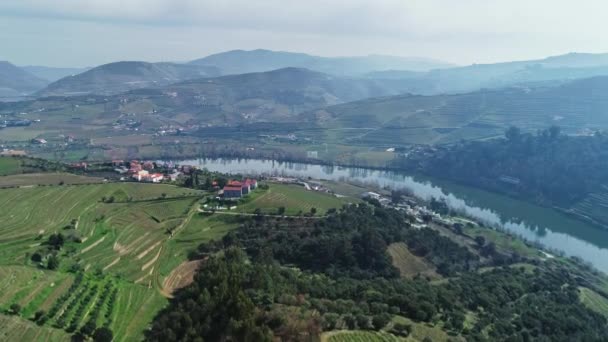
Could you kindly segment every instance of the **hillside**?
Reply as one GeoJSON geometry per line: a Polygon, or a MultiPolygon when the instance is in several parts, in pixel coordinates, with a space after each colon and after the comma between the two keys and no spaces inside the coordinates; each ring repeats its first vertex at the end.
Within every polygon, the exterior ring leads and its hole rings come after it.
{"type": "Polygon", "coordinates": [[[461,139],[478,139],[502,135],[505,129],[512,125],[520,127],[526,131],[534,131],[558,124],[566,133],[580,133],[591,130],[608,128],[608,99],[604,96],[608,91],[608,77],[595,77],[562,83],[554,86],[516,87],[494,90],[486,90],[469,93],[453,95],[420,96],[408,95],[370,99],[329,107],[324,109],[303,114],[304,120],[309,120],[326,129],[337,128],[358,128],[358,130],[345,133],[339,137],[350,143],[381,146],[414,143],[444,143],[455,142],[461,139]]]}
{"type": "Polygon", "coordinates": [[[474,64],[469,66],[440,69],[416,73],[405,70],[393,70],[379,71],[367,74],[367,77],[374,78],[406,79],[423,83],[424,87],[418,88],[416,94],[428,94],[457,93],[475,91],[482,88],[497,88],[514,85],[535,82],[577,79],[603,75],[608,75],[608,54],[592,54],[572,53],[564,55],[549,57],[544,59],[488,64],[474,64]]]}
{"type": "Polygon", "coordinates": [[[218,78],[193,80],[171,85],[163,88],[164,93],[173,93],[177,98],[187,101],[196,100],[203,103],[207,106],[215,106],[226,112],[246,115],[249,121],[266,121],[276,119],[284,119],[304,111],[327,106],[366,98],[399,94],[406,90],[409,86],[400,81],[388,80],[370,80],[340,77],[333,76],[300,68],[285,68],[266,72],[253,73],[224,76],[218,78]]]}
{"type": "Polygon", "coordinates": [[[48,82],[6,61],[0,61],[0,95],[8,96],[11,94],[15,95],[18,94],[28,94],[43,88],[48,82]]]}
{"type": "Polygon", "coordinates": [[[89,69],[90,68],[70,68],[39,66],[21,66],[21,70],[22,69],[40,78],[50,82],[54,82],[60,79],[65,77],[79,74],[89,69]]]}
{"type": "Polygon", "coordinates": [[[172,83],[194,78],[217,76],[216,68],[181,64],[167,63],[152,63],[132,61],[118,62],[103,65],[73,76],[68,76],[50,84],[36,94],[40,96],[65,95],[74,95],[91,93],[96,94],[115,94],[134,89],[163,86],[172,83]]]}
{"type": "Polygon", "coordinates": [[[192,61],[191,64],[199,65],[214,66],[219,68],[223,74],[237,74],[267,71],[289,67],[299,67],[330,74],[346,76],[355,76],[378,70],[399,69],[417,71],[425,71],[437,68],[443,68],[452,66],[447,63],[426,58],[382,56],[375,55],[355,57],[322,57],[299,53],[265,50],[259,49],[250,51],[236,50],[216,54],[192,61]]]}

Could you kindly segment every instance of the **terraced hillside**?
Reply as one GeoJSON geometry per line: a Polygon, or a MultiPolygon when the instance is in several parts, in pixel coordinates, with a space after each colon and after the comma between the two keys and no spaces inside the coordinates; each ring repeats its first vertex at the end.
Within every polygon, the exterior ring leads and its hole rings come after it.
{"type": "Polygon", "coordinates": [[[184,271],[179,266],[202,241],[220,237],[233,227],[218,218],[205,218],[196,213],[201,192],[167,185],[127,183],[50,186],[0,189],[0,284],[0,323],[4,336],[13,340],[35,339],[64,341],[87,324],[111,329],[118,341],[130,341],[138,338],[157,312],[165,305],[164,279],[170,275],[179,278],[184,271]],[[50,240],[60,232],[64,240],[62,248],[54,252],[50,240]],[[54,270],[48,270],[53,253],[59,261],[54,270]],[[13,312],[16,304],[19,312],[13,312]]]}
{"type": "Polygon", "coordinates": [[[608,100],[604,95],[608,90],[608,77],[597,77],[572,82],[552,87],[521,87],[454,95],[422,96],[406,95],[366,100],[334,106],[303,115],[306,119],[314,121],[326,130],[324,140],[337,142],[344,141],[354,144],[380,146],[419,143],[444,143],[455,142],[461,139],[480,139],[500,136],[508,126],[517,126],[528,131],[534,131],[558,124],[566,132],[575,133],[585,129],[608,129],[608,100]]]}

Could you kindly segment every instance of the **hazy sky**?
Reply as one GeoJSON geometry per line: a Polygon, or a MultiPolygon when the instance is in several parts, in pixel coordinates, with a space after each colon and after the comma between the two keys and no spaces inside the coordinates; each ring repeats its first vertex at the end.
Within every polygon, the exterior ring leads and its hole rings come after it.
{"type": "Polygon", "coordinates": [[[538,58],[570,52],[608,52],[608,39],[604,36],[608,29],[608,1],[602,0],[283,0],[0,0],[0,60],[8,60],[18,65],[87,66],[119,60],[184,61],[231,49],[254,49],[259,48],[303,52],[326,56],[379,54],[429,57],[460,64],[465,64],[538,58]]]}

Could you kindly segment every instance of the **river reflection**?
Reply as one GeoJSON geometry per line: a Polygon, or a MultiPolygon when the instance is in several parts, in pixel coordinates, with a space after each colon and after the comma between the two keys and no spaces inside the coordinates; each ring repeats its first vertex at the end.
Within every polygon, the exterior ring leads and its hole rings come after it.
{"type": "Polygon", "coordinates": [[[421,198],[428,199],[432,197],[444,199],[451,208],[464,213],[488,224],[501,226],[505,229],[530,241],[534,241],[554,250],[558,250],[570,256],[577,256],[591,263],[597,268],[608,273],[608,232],[571,218],[555,210],[538,206],[504,196],[439,180],[416,176],[416,177],[400,172],[288,162],[281,162],[270,160],[240,159],[199,159],[181,161],[180,164],[195,165],[214,171],[232,174],[286,176],[333,180],[346,180],[377,185],[395,189],[404,188],[421,198]]]}

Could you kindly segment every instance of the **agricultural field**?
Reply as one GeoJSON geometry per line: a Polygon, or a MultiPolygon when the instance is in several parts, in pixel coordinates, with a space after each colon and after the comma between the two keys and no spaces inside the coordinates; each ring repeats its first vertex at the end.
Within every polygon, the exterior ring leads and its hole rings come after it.
{"type": "Polygon", "coordinates": [[[12,174],[19,173],[21,169],[21,163],[20,159],[11,157],[0,157],[0,176],[4,176],[12,174]]]}
{"type": "Polygon", "coordinates": [[[596,292],[587,288],[581,287],[579,290],[580,295],[579,296],[581,302],[591,309],[603,315],[608,318],[608,299],[607,299],[596,292]]]}
{"type": "Polygon", "coordinates": [[[110,328],[119,342],[137,340],[158,311],[165,306],[171,293],[164,288],[165,278],[172,276],[168,283],[183,285],[181,278],[191,276],[195,268],[178,266],[187,261],[188,254],[204,241],[222,236],[236,225],[215,217],[208,217],[198,214],[198,202],[203,192],[168,185],[127,183],[48,186],[0,189],[0,237],[0,306],[2,333],[12,340],[69,340],[69,335],[89,322],[110,328]],[[54,252],[50,237],[62,233],[62,247],[54,252]],[[59,260],[54,271],[49,270],[53,253],[59,260]],[[16,304],[20,307],[17,313],[12,311],[16,304]]]}
{"type": "Polygon", "coordinates": [[[70,334],[62,330],[44,326],[40,327],[34,323],[17,317],[0,314],[0,341],[34,341],[57,342],[64,342],[70,340],[70,334]]]}
{"type": "Polygon", "coordinates": [[[268,189],[257,189],[251,194],[239,203],[236,210],[240,212],[251,213],[256,209],[260,209],[262,213],[271,214],[276,214],[279,207],[286,207],[285,215],[296,215],[300,213],[309,213],[312,208],[316,208],[316,215],[324,215],[328,209],[334,208],[339,209],[345,204],[358,201],[357,199],[349,198],[339,198],[330,194],[312,191],[308,191],[302,186],[296,185],[274,184],[270,184],[268,189]]]}
{"type": "Polygon", "coordinates": [[[388,248],[388,252],[393,261],[393,265],[399,270],[402,277],[412,278],[418,275],[426,276],[431,279],[441,279],[440,275],[436,273],[435,267],[427,261],[412,254],[408,249],[406,244],[402,242],[391,244],[388,248]]]}
{"type": "Polygon", "coordinates": [[[69,185],[102,183],[104,181],[102,178],[85,176],[66,173],[27,173],[25,174],[16,174],[0,177],[0,188],[4,187],[8,187],[42,185],[55,185],[64,184],[69,185]]]}
{"type": "Polygon", "coordinates": [[[333,332],[327,333],[322,337],[322,341],[327,342],[393,342],[406,341],[406,339],[384,332],[362,331],[340,331],[338,332],[333,332]]]}

